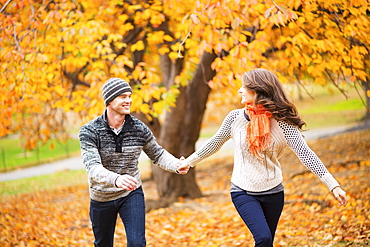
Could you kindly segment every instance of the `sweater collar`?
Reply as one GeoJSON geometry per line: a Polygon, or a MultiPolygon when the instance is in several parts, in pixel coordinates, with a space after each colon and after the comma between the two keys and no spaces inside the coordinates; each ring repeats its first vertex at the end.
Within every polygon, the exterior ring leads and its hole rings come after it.
{"type": "Polygon", "coordinates": [[[244,116],[246,119],[246,120],[250,121],[250,119],[248,115],[247,115],[245,110],[243,109],[244,116]]]}
{"type": "MultiPolygon", "coordinates": [[[[130,114],[126,114],[125,117],[125,122],[123,128],[128,128],[125,126],[129,126],[131,127],[133,123],[132,118],[130,114]]],[[[107,110],[105,110],[103,116],[102,114],[102,118],[105,124],[108,129],[112,129],[111,128],[108,123],[107,116],[107,110]]],[[[122,134],[122,131],[121,132],[122,134]]]]}

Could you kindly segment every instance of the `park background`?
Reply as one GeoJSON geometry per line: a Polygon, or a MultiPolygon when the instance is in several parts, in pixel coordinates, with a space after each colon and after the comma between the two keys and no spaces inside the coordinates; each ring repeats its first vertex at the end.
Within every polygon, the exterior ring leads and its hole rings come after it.
{"type": "MultiPolygon", "coordinates": [[[[308,124],[310,131],[346,126],[346,132],[316,140],[309,140],[310,145],[348,192],[350,203],[346,208],[339,208],[327,189],[288,152],[283,161],[287,201],[276,239],[276,246],[363,246],[369,244],[369,133],[368,126],[370,93],[368,67],[369,4],[365,1],[186,1],[60,1],[7,1],[1,0],[1,43],[0,52],[1,66],[0,121],[2,173],[80,154],[78,142],[75,138],[81,124],[102,113],[104,108],[100,93],[101,86],[107,78],[114,76],[126,79],[134,88],[133,114],[149,125],[161,145],[176,156],[186,156],[193,152],[197,142],[212,136],[228,111],[240,107],[237,90],[240,86],[240,75],[245,71],[258,67],[268,68],[277,74],[308,124]]],[[[188,175],[181,177],[158,170],[149,163],[141,164],[148,207],[147,230],[148,246],[251,246],[254,241],[230,202],[228,192],[232,163],[230,152],[222,152],[202,163],[188,175]]],[[[93,237],[88,217],[88,197],[86,175],[83,169],[1,183],[0,211],[0,244],[6,246],[91,246],[93,237]]],[[[124,245],[124,231],[122,225],[117,224],[116,245],[124,245]]]]}

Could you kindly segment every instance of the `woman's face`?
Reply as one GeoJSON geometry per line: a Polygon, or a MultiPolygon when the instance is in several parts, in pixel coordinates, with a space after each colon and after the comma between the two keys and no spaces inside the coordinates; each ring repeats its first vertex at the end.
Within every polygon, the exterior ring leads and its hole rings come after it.
{"type": "Polygon", "coordinates": [[[251,90],[250,90],[244,86],[242,86],[238,91],[238,92],[241,96],[241,103],[244,104],[254,104],[256,99],[256,92],[251,90]]]}

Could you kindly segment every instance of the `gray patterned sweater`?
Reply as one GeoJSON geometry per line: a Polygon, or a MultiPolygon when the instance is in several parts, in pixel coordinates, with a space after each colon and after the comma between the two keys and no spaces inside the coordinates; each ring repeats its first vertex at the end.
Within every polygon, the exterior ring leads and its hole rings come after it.
{"type": "Polygon", "coordinates": [[[235,185],[244,190],[252,192],[262,192],[270,190],[281,183],[283,179],[282,172],[279,160],[285,148],[288,147],[292,149],[303,164],[311,171],[320,178],[323,183],[331,190],[339,184],[329,172],[321,161],[306,143],[297,127],[282,121],[277,121],[271,117],[271,133],[272,141],[267,151],[265,151],[263,160],[258,160],[249,152],[246,141],[246,126],[249,122],[244,115],[244,108],[231,111],[225,118],[217,133],[205,143],[195,152],[185,160],[191,166],[193,166],[202,160],[210,156],[219,150],[226,141],[232,138],[234,143],[234,166],[232,174],[231,182],[235,185]]]}
{"type": "Polygon", "coordinates": [[[106,113],[90,121],[81,127],[79,135],[82,159],[88,175],[90,199],[101,202],[114,200],[128,195],[131,192],[115,186],[115,182],[118,176],[127,174],[136,178],[141,186],[140,172],[138,166],[138,160],[142,150],[144,151],[151,160],[162,168],[168,171],[175,172],[178,164],[178,160],[159,145],[151,131],[146,125],[136,118],[130,115],[126,115],[125,121],[122,131],[117,135],[112,131],[106,119],[106,113]]]}

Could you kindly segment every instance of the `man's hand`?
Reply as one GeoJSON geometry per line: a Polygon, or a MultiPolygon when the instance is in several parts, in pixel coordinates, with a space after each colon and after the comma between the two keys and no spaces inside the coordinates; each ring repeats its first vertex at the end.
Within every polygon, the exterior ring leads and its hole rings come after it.
{"type": "Polygon", "coordinates": [[[185,158],[183,157],[181,157],[177,167],[177,171],[178,173],[183,175],[187,174],[188,170],[189,172],[190,166],[185,162],[185,158]]]}
{"type": "Polygon", "coordinates": [[[139,183],[136,178],[133,177],[129,175],[125,174],[126,175],[121,175],[116,179],[115,183],[116,187],[125,189],[126,190],[131,191],[137,189],[139,183]]]}

